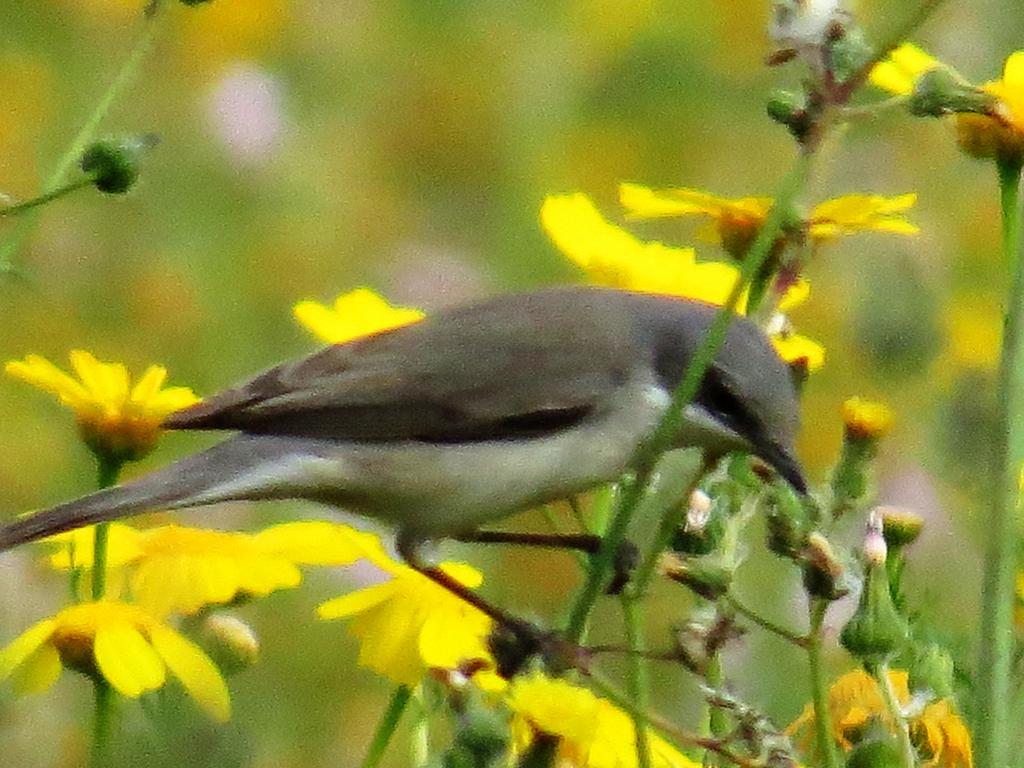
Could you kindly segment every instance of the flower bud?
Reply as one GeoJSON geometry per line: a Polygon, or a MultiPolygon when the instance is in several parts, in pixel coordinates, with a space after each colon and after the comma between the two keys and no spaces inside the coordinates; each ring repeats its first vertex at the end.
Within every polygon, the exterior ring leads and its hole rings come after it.
{"type": "Polygon", "coordinates": [[[722,540],[725,532],[725,516],[720,510],[716,510],[714,503],[710,496],[702,490],[697,489],[691,495],[684,525],[675,532],[672,542],[671,548],[677,552],[692,555],[705,555],[714,551],[722,540]]]}
{"type": "Polygon", "coordinates": [[[905,508],[894,506],[881,506],[877,508],[882,520],[882,533],[888,546],[894,549],[899,549],[916,541],[923,529],[924,521],[922,517],[913,511],[905,508]]]}
{"type": "Polygon", "coordinates": [[[801,553],[804,564],[803,573],[803,580],[805,588],[810,594],[827,600],[837,600],[850,592],[847,583],[846,571],[828,540],[816,530],[808,536],[805,546],[801,553]]]}
{"type": "Polygon", "coordinates": [[[93,182],[97,189],[108,194],[125,194],[138,180],[141,154],[156,142],[152,136],[144,137],[105,139],[96,141],[87,147],[80,160],[80,166],[83,171],[93,177],[93,182]]]}
{"type": "Polygon", "coordinates": [[[884,565],[887,558],[887,545],[882,532],[882,518],[877,509],[869,513],[866,533],[862,547],[862,552],[865,562],[871,565],[884,565]]]}
{"type": "Polygon", "coordinates": [[[857,397],[847,399],[843,404],[842,410],[846,439],[850,441],[876,441],[888,433],[891,429],[893,417],[888,407],[883,404],[857,397]]]}
{"type": "Polygon", "coordinates": [[[856,744],[847,756],[845,768],[904,768],[904,762],[900,748],[891,737],[879,736],[880,737],[867,739],[856,744]]]}
{"type": "Polygon", "coordinates": [[[223,613],[212,613],[204,618],[199,630],[200,639],[211,657],[224,673],[230,674],[254,665],[258,662],[260,654],[260,643],[254,631],[247,623],[235,616],[223,613]]]}
{"type": "Polygon", "coordinates": [[[813,124],[811,117],[799,97],[794,93],[787,91],[776,91],[770,96],[766,106],[766,111],[770,119],[786,127],[794,138],[801,141],[806,137],[813,124]]]}
{"type": "Polygon", "coordinates": [[[766,544],[769,550],[780,556],[792,559],[798,558],[806,543],[809,524],[807,513],[801,501],[787,485],[776,484],[772,486],[770,495],[765,500],[766,507],[765,512],[767,540],[766,544]]]}
{"type": "Polygon", "coordinates": [[[869,563],[862,592],[857,610],[843,629],[840,636],[841,643],[853,656],[866,662],[881,661],[898,651],[908,638],[909,630],[906,620],[898,613],[892,599],[888,577],[884,564],[869,563]]]}
{"type": "Polygon", "coordinates": [[[929,692],[937,699],[943,699],[951,697],[953,692],[954,664],[950,654],[936,644],[932,644],[917,653],[910,667],[908,683],[911,692],[929,692]]]}
{"type": "Polygon", "coordinates": [[[708,559],[684,560],[671,553],[664,553],[659,561],[659,573],[686,586],[699,595],[709,600],[714,600],[726,593],[730,587],[733,575],[732,570],[708,559]]]}
{"type": "Polygon", "coordinates": [[[911,114],[921,117],[938,117],[954,113],[974,113],[986,115],[991,114],[997,102],[994,96],[980,89],[965,83],[946,67],[936,67],[921,75],[916,81],[908,105],[911,114]]]}

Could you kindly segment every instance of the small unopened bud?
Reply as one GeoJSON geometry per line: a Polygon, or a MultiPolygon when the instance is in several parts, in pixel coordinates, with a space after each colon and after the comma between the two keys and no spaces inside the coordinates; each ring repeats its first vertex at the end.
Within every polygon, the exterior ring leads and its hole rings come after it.
{"type": "Polygon", "coordinates": [[[876,508],[869,513],[862,550],[865,561],[868,565],[884,565],[887,557],[887,545],[883,535],[883,528],[882,517],[876,508]]]}
{"type": "Polygon", "coordinates": [[[853,441],[876,441],[888,433],[892,425],[893,416],[888,407],[883,404],[856,397],[844,401],[842,408],[842,414],[847,439],[853,441]]]}
{"type": "Polygon", "coordinates": [[[80,160],[80,168],[92,177],[94,186],[101,191],[110,194],[124,194],[134,185],[138,178],[142,153],[156,142],[152,136],[98,140],[87,147],[80,160]]]}
{"type": "Polygon", "coordinates": [[[917,513],[909,509],[893,506],[881,506],[877,508],[882,520],[882,532],[888,546],[894,549],[898,549],[908,545],[917,540],[924,526],[924,519],[917,513]]]}
{"type": "Polygon", "coordinates": [[[908,683],[911,692],[930,692],[937,699],[951,698],[953,691],[954,665],[951,656],[938,645],[933,644],[918,653],[910,667],[908,683]]]}
{"type": "Polygon", "coordinates": [[[912,115],[926,117],[938,117],[954,113],[973,113],[991,115],[997,102],[993,95],[964,82],[952,72],[944,67],[936,67],[921,75],[916,81],[907,107],[912,115]]]}
{"type": "Polygon", "coordinates": [[[671,547],[674,551],[691,555],[705,555],[714,551],[725,534],[725,517],[720,511],[716,513],[713,499],[703,490],[697,489],[691,495],[684,524],[674,535],[671,547]]]}
{"type": "Polygon", "coordinates": [[[790,91],[777,91],[770,96],[766,106],[766,111],[770,119],[786,127],[793,136],[799,141],[806,137],[813,124],[810,114],[798,96],[790,91]]]}
{"type": "Polygon", "coordinates": [[[684,560],[671,553],[664,553],[659,560],[659,571],[662,575],[686,586],[699,595],[709,600],[714,600],[726,593],[730,587],[733,575],[731,569],[725,568],[721,564],[703,560],[684,560]]]}
{"type": "Polygon", "coordinates": [[[845,768],[903,768],[905,764],[902,752],[892,737],[882,735],[858,742],[849,753],[846,759],[845,768]]]}
{"type": "Polygon", "coordinates": [[[840,637],[841,643],[853,656],[866,662],[882,661],[898,651],[906,641],[909,631],[908,623],[898,612],[893,602],[887,572],[883,564],[870,563],[867,569],[864,586],[857,609],[842,631],[840,637]]]}
{"type": "Polygon", "coordinates": [[[233,673],[254,665],[258,662],[260,654],[260,643],[253,629],[244,621],[230,614],[212,613],[204,619],[200,627],[200,639],[212,658],[225,673],[233,673]]]}
{"type": "Polygon", "coordinates": [[[812,595],[829,600],[836,600],[848,593],[849,589],[846,583],[846,572],[830,543],[823,535],[816,531],[808,536],[803,550],[801,554],[804,561],[803,578],[805,589],[812,595]]]}

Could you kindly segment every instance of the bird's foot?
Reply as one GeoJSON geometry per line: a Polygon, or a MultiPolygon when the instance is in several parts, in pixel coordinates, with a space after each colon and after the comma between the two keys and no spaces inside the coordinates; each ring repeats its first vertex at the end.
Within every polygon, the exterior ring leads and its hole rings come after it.
{"type": "Polygon", "coordinates": [[[589,657],[586,649],[567,641],[558,632],[543,629],[526,620],[515,619],[496,623],[488,642],[495,659],[497,673],[507,679],[518,673],[535,657],[540,657],[546,668],[553,669],[577,668],[586,671],[589,657]]]}

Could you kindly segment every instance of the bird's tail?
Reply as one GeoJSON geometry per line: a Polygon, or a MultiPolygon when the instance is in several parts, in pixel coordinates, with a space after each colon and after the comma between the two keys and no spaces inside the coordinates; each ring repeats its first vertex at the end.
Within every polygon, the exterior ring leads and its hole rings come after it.
{"type": "Polygon", "coordinates": [[[188,457],[133,481],[88,495],[18,519],[0,529],[0,552],[53,535],[88,525],[109,521],[149,511],[175,509],[250,498],[271,498],[289,494],[275,493],[257,483],[238,481],[281,456],[273,439],[258,440],[244,435],[229,439],[201,453],[188,457]]]}

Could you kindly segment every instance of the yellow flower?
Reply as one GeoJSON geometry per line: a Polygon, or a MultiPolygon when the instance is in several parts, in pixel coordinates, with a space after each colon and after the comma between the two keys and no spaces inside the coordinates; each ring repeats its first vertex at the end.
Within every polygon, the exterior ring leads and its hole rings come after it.
{"type": "Polygon", "coordinates": [[[125,603],[101,601],[77,604],[63,609],[54,616],[38,622],[0,651],[0,681],[12,676],[17,693],[28,693],[46,690],[56,681],[63,666],[91,677],[100,676],[121,694],[133,698],[162,687],[166,682],[168,669],[179,680],[189,695],[213,718],[223,721],[230,717],[229,693],[219,671],[200,649],[173,629],[157,620],[137,606],[125,603]]]}
{"type": "MultiPolygon", "coordinates": [[[[848,751],[863,736],[870,720],[876,720],[894,728],[875,679],[862,670],[855,670],[840,677],[831,687],[829,693],[829,707],[835,741],[848,751]]],[[[910,723],[913,742],[925,766],[944,768],[972,768],[972,756],[970,734],[947,699],[927,705],[910,723]]],[[[814,709],[809,704],[801,714],[785,731],[788,736],[797,736],[805,752],[814,752],[814,709]]],[[[889,676],[899,702],[904,704],[910,701],[907,671],[891,670],[889,676]]]]}
{"type": "Polygon", "coordinates": [[[360,288],[337,297],[332,307],[308,300],[298,302],[293,309],[294,316],[308,330],[328,344],[339,344],[416,322],[424,317],[424,313],[418,309],[392,306],[385,300],[370,289],[360,288]]]}
{"type": "MultiPolygon", "coordinates": [[[[541,212],[542,224],[554,243],[597,284],[629,290],[677,296],[718,305],[725,303],[739,278],[739,272],[735,266],[719,262],[697,262],[693,249],[669,247],[657,242],[642,242],[626,231],[605,220],[588,196],[580,193],[546,197],[541,212]]],[[[781,358],[787,362],[805,364],[810,372],[823,365],[824,349],[816,342],[795,334],[785,324],[776,332],[769,332],[781,358]]],[[[796,280],[780,299],[779,310],[787,311],[802,302],[810,292],[806,280],[796,280]]],[[[737,312],[746,312],[746,292],[737,304],[737,312]]]]}
{"type": "Polygon", "coordinates": [[[956,115],[959,145],[970,155],[983,158],[1002,157],[1019,158],[1024,152],[1024,51],[1016,51],[1008,57],[1005,63],[1002,79],[983,84],[982,90],[996,97],[999,101],[994,115],[966,113],[956,115]]]}
{"type": "MultiPolygon", "coordinates": [[[[131,569],[126,581],[135,601],[153,615],[162,617],[174,613],[193,614],[205,606],[264,596],[279,589],[297,587],[302,580],[298,565],[347,565],[364,556],[371,535],[343,525],[324,522],[297,522],[273,526],[255,534],[198,529],[172,525],[143,530],[116,523],[111,524],[109,531],[108,567],[131,569]]],[[[93,565],[93,540],[90,530],[84,529],[52,538],[63,547],[50,557],[53,568],[65,570],[73,567],[91,569],[93,565]]]]}
{"type": "MultiPolygon", "coordinates": [[[[629,290],[678,296],[719,305],[724,304],[740,275],[732,265],[717,262],[697,263],[693,249],[669,247],[657,242],[642,242],[629,233],[605,220],[588,196],[577,192],[571,195],[546,197],[541,210],[541,220],[545,230],[556,246],[597,284],[629,290]]],[[[745,307],[745,297],[737,308],[742,312],[745,307]]]]}
{"type": "MultiPolygon", "coordinates": [[[[620,188],[620,201],[627,211],[630,218],[637,219],[694,215],[706,217],[711,221],[696,234],[707,241],[721,244],[726,251],[737,258],[741,258],[753,243],[773,204],[772,198],[754,197],[734,199],[722,198],[697,190],[683,188],[679,189],[655,190],[635,184],[622,184],[620,188]]],[[[906,194],[893,197],[870,195],[846,195],[818,204],[799,225],[816,244],[864,231],[881,231],[899,234],[916,234],[919,229],[901,216],[916,203],[916,194],[906,194]]]]}
{"type": "MultiPolygon", "coordinates": [[[[538,734],[558,738],[558,765],[564,768],[633,768],[637,765],[635,728],[631,717],[607,700],[597,697],[587,689],[537,673],[514,679],[508,691],[507,703],[513,714],[512,731],[514,748],[519,754],[527,750],[538,734]]],[[[695,768],[697,764],[649,729],[647,735],[652,767],[657,768],[695,768]]]]}
{"type": "Polygon", "coordinates": [[[941,62],[935,59],[918,47],[910,43],[904,43],[892,50],[887,58],[874,66],[869,75],[870,82],[877,87],[896,95],[908,95],[912,93],[918,79],[928,71],[944,66],[941,62]]]}
{"type": "MultiPolygon", "coordinates": [[[[492,628],[492,620],[488,616],[413,569],[388,557],[378,545],[367,550],[366,558],[391,576],[387,581],[332,599],[319,606],[317,614],[323,620],[349,618],[349,632],[360,641],[359,664],[383,675],[397,684],[411,686],[417,684],[429,669],[456,669],[482,666],[486,674],[476,681],[486,688],[500,688],[504,685],[491,671],[495,665],[486,642],[492,628]]],[[[482,583],[482,575],[470,566],[448,561],[439,567],[465,587],[476,588],[482,583]]]]}
{"type": "Polygon", "coordinates": [[[161,422],[171,413],[199,401],[190,387],[164,387],[168,372],[162,366],[150,365],[134,386],[124,364],[100,362],[88,351],[74,350],[70,354],[70,361],[77,379],[65,373],[40,355],[28,355],[24,360],[10,361],[5,365],[6,373],[54,395],[75,414],[83,440],[95,452],[116,461],[135,460],[142,457],[153,448],[159,435],[161,422]]]}
{"type": "Polygon", "coordinates": [[[844,401],[842,408],[842,415],[847,434],[851,439],[878,439],[888,433],[892,425],[893,415],[890,409],[883,404],[857,397],[844,401]]]}

